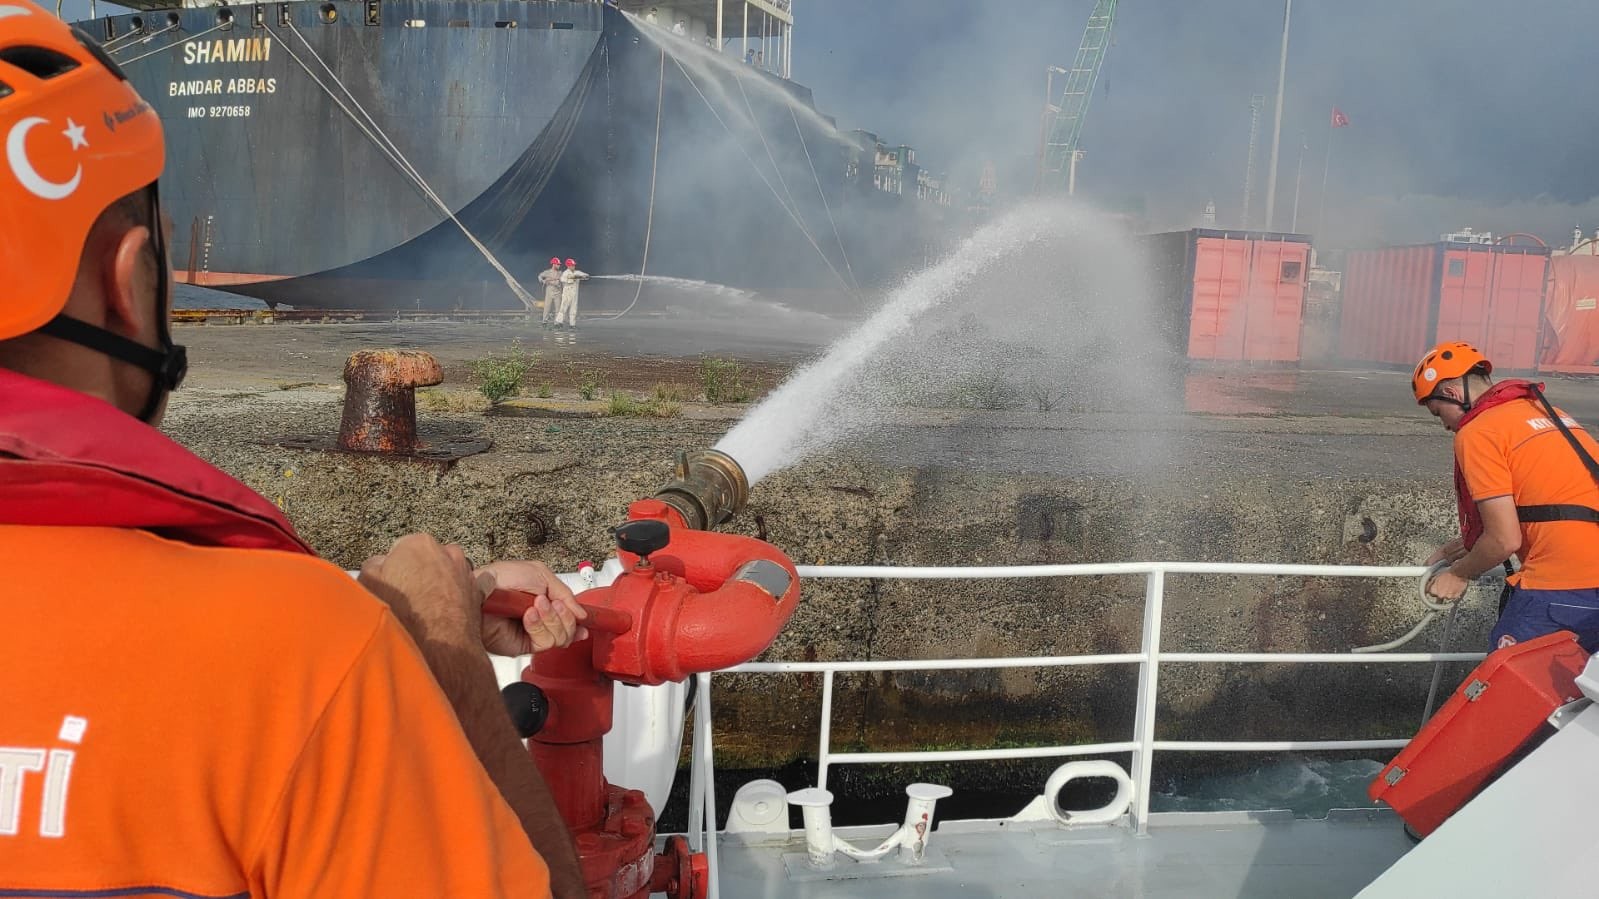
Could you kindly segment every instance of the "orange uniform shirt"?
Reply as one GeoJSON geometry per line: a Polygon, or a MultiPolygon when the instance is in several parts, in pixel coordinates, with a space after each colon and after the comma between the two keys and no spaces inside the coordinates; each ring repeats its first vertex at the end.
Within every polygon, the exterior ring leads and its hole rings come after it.
{"type": "MultiPolygon", "coordinates": [[[[1529,400],[1513,400],[1483,411],[1454,436],[1454,449],[1473,501],[1508,496],[1518,505],[1570,504],[1599,509],[1599,488],[1576,452],[1539,405],[1529,400]]],[[[1521,571],[1509,579],[1523,588],[1565,590],[1599,587],[1599,525],[1585,522],[1522,523],[1521,571]]],[[[1599,460],[1599,446],[1579,425],[1556,408],[1588,453],[1599,460]]]]}
{"type": "Polygon", "coordinates": [[[387,609],[338,568],[312,557],[279,552],[194,547],[132,530],[0,526],[0,832],[0,895],[349,899],[362,897],[549,897],[548,871],[481,765],[415,645],[387,609]]]}

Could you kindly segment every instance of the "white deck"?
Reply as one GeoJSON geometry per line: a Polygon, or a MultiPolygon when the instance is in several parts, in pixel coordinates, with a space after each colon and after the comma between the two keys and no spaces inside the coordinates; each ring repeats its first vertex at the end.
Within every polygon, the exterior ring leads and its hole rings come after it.
{"type": "MultiPolygon", "coordinates": [[[[1002,897],[1129,897],[1201,899],[1208,897],[1352,897],[1413,847],[1391,811],[1335,811],[1325,820],[1296,820],[1287,812],[1156,813],[1150,816],[1148,836],[1138,837],[1123,825],[1066,829],[1052,823],[945,822],[931,837],[926,871],[912,874],[891,858],[876,864],[861,864],[840,856],[829,880],[806,870],[802,834],[783,844],[746,845],[740,837],[723,835],[719,841],[721,895],[733,899],[831,899],[867,896],[888,899],[998,899],[1002,897]],[[789,866],[803,873],[791,877],[789,866]]],[[[839,835],[870,846],[893,828],[840,828],[839,835]]]]}

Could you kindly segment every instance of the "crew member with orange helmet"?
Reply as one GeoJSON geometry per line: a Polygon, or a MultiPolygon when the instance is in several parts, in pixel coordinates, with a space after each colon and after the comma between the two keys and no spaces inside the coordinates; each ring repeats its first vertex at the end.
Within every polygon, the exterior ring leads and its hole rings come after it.
{"type": "Polygon", "coordinates": [[[165,147],[157,118],[98,46],[29,0],[3,0],[0,17],[0,273],[0,615],[0,894],[11,896],[532,897],[585,896],[571,841],[501,702],[485,649],[520,654],[582,636],[571,595],[543,565],[511,562],[474,573],[458,549],[412,534],[364,566],[359,582],[313,554],[272,504],[163,436],[154,428],[185,371],[185,351],[168,334],[169,272],[157,188],[165,147]],[[491,583],[542,594],[521,625],[482,620],[482,595],[491,583]]]}
{"type": "Polygon", "coordinates": [[[545,287],[544,299],[541,320],[541,326],[548,327],[553,317],[559,313],[562,294],[562,277],[563,271],[560,257],[552,257],[550,261],[550,268],[541,272],[538,279],[545,287]]]}
{"type": "Polygon", "coordinates": [[[1458,601],[1472,580],[1502,564],[1510,571],[1509,558],[1519,557],[1520,569],[1508,574],[1498,621],[1489,640],[1495,649],[1561,630],[1575,632],[1586,651],[1599,650],[1599,462],[1599,446],[1577,422],[1543,398],[1542,385],[1515,378],[1493,383],[1491,362],[1467,342],[1446,342],[1430,350],[1415,367],[1412,380],[1415,398],[1454,433],[1455,480],[1461,537],[1439,548],[1426,564],[1447,560],[1453,563],[1430,580],[1426,591],[1439,600],[1458,601]]]}

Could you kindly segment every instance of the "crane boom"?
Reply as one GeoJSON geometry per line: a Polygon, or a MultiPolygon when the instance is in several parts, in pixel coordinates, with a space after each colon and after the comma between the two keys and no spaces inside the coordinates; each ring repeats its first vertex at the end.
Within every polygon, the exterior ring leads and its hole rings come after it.
{"type": "Polygon", "coordinates": [[[1067,187],[1086,115],[1109,44],[1117,0],[1096,0],[1072,67],[1066,74],[1059,104],[1052,101],[1046,108],[1047,133],[1040,163],[1040,186],[1047,191],[1067,187]]]}

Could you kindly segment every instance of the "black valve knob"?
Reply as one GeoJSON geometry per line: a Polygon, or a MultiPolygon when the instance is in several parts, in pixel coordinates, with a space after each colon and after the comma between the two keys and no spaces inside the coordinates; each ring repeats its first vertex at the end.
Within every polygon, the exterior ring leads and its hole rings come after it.
{"type": "Polygon", "coordinates": [[[502,698],[515,728],[521,738],[528,739],[540,731],[546,722],[550,708],[548,700],[541,688],[534,684],[524,681],[516,681],[502,688],[502,698]]]}
{"type": "Polygon", "coordinates": [[[613,530],[619,549],[646,558],[651,554],[667,546],[670,539],[670,531],[667,524],[658,520],[646,519],[626,522],[613,530]]]}

